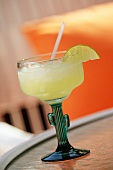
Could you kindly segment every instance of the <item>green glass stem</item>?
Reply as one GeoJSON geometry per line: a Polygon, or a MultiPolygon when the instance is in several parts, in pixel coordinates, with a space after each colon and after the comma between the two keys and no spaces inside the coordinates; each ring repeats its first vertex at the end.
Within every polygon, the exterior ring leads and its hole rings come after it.
{"type": "Polygon", "coordinates": [[[52,109],[52,113],[51,113],[48,115],[49,121],[51,125],[55,126],[57,139],[58,139],[58,146],[56,150],[57,151],[59,151],[70,146],[67,135],[67,129],[69,126],[69,119],[68,115],[63,115],[62,108],[62,103],[57,103],[59,104],[55,104],[51,105],[52,109]]]}
{"type": "Polygon", "coordinates": [[[50,162],[56,161],[60,161],[67,160],[80,157],[88,154],[90,151],[85,149],[81,149],[75,148],[72,146],[70,144],[68,140],[67,133],[67,128],[68,128],[70,124],[68,115],[63,115],[62,108],[62,103],[57,103],[59,104],[53,104],[51,105],[52,109],[52,113],[49,113],[48,116],[49,121],[51,125],[55,127],[56,131],[57,141],[58,139],[58,145],[56,151],[53,152],[48,155],[45,156],[40,160],[50,162]]]}

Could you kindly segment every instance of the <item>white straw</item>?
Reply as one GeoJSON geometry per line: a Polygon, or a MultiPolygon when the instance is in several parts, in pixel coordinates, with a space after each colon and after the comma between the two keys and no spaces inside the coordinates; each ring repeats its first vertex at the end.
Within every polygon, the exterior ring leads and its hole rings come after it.
{"type": "Polygon", "coordinates": [[[59,46],[60,42],[61,39],[63,34],[66,23],[64,22],[63,22],[60,28],[56,41],[53,51],[51,57],[51,59],[54,59],[59,46]]]}

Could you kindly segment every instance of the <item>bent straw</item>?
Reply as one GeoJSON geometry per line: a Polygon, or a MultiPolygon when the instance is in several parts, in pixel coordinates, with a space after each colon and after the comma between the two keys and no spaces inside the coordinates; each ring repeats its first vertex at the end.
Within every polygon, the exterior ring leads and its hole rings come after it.
{"type": "Polygon", "coordinates": [[[62,38],[63,33],[66,23],[64,22],[63,21],[59,31],[56,41],[53,51],[51,57],[51,59],[54,59],[59,46],[61,38],[62,38]]]}

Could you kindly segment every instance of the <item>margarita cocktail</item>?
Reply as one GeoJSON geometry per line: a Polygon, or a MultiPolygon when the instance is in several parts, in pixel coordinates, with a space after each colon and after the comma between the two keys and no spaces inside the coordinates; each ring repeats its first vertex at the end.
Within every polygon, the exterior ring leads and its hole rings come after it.
{"type": "Polygon", "coordinates": [[[84,78],[84,73],[83,69],[82,62],[86,61],[90,59],[97,59],[99,58],[96,52],[92,49],[89,47],[80,45],[78,46],[73,47],[66,52],[60,52],[56,53],[56,55],[55,59],[50,60],[51,54],[45,54],[30,58],[26,59],[24,59],[18,62],[18,74],[20,85],[22,89],[26,94],[37,97],[44,102],[45,102],[51,105],[52,109],[52,113],[48,114],[48,118],[51,125],[55,126],[57,139],[58,139],[58,145],[56,151],[47,156],[41,159],[44,161],[58,161],[70,159],[75,158],[86,155],[91,151],[87,150],[81,149],[76,149],[70,145],[67,135],[67,129],[69,126],[69,119],[68,115],[64,115],[62,111],[62,102],[69,96],[73,89],[80,85],[83,82],[84,78]],[[85,53],[85,58],[84,56],[85,53]]]}
{"type": "Polygon", "coordinates": [[[84,78],[83,67],[81,62],[76,63],[70,62],[64,62],[63,59],[65,52],[59,52],[54,60],[50,60],[51,54],[47,54],[35,57],[27,60],[27,59],[20,63],[22,68],[18,70],[18,74],[21,88],[24,92],[25,93],[29,95],[35,96],[48,103],[51,104],[55,101],[63,100],[63,99],[68,97],[73,89],[78,86],[82,83],[84,78]],[[45,58],[43,61],[41,60],[45,58]]]}

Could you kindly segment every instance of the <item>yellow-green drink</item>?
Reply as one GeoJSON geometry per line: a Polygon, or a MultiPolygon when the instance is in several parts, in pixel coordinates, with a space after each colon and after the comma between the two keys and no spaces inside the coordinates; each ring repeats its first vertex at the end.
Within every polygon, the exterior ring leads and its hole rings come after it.
{"type": "MultiPolygon", "coordinates": [[[[54,100],[68,97],[71,92],[74,88],[78,86],[83,82],[84,76],[83,71],[82,62],[65,62],[63,59],[65,53],[61,52],[63,53],[59,53],[59,58],[51,61],[51,60],[43,62],[39,62],[37,63],[33,61],[28,61],[24,63],[24,60],[22,69],[18,70],[18,74],[21,87],[24,92],[29,95],[35,96],[39,98],[43,101],[48,101],[46,102],[50,103],[54,100]]],[[[50,59],[51,55],[47,55],[48,59],[50,59]]],[[[35,57],[34,59],[38,58],[37,60],[41,57],[35,57]]]]}

